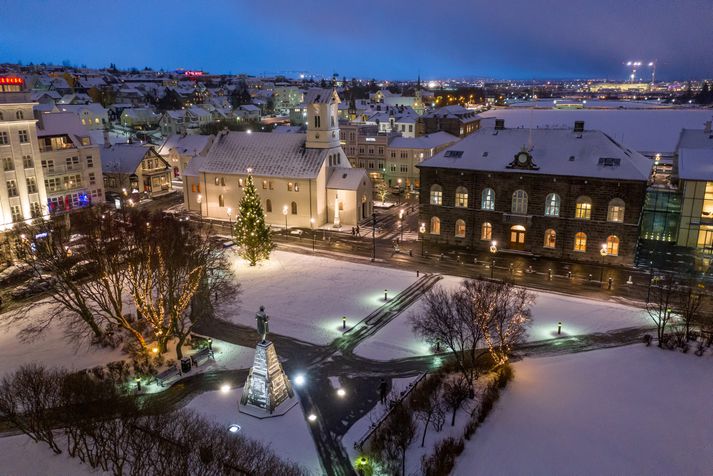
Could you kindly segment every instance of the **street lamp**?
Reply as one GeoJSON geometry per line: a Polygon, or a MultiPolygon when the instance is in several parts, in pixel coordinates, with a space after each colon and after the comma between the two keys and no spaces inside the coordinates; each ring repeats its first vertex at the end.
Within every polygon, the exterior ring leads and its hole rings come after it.
{"type": "Polygon", "coordinates": [[[399,216],[400,232],[400,242],[403,242],[403,221],[404,211],[402,208],[399,212],[399,216]]]}
{"type": "Polygon", "coordinates": [[[284,205],[282,211],[283,214],[285,218],[285,227],[284,232],[286,236],[287,233],[287,224],[288,206],[286,205],[284,205]]]}
{"type": "Polygon", "coordinates": [[[372,257],[371,261],[373,262],[375,261],[376,253],[376,239],[375,235],[376,227],[376,213],[372,213],[372,240],[373,244],[372,257]]]}
{"type": "Polygon", "coordinates": [[[494,275],[495,254],[497,253],[497,241],[493,240],[489,249],[492,255],[491,264],[491,279],[493,279],[494,275]]]}
{"type": "Polygon", "coordinates": [[[312,235],[312,243],[313,253],[315,250],[315,239],[314,226],[315,220],[312,216],[310,219],[310,223],[312,235]]]}
{"type": "Polygon", "coordinates": [[[422,245],[422,250],[421,255],[423,258],[424,254],[424,236],[426,229],[426,227],[425,222],[421,222],[419,228],[419,233],[422,245]]]}
{"type": "Polygon", "coordinates": [[[228,214],[229,221],[229,225],[232,226],[232,208],[230,207],[229,206],[226,210],[227,216],[228,214]]]}
{"type": "Polygon", "coordinates": [[[608,253],[607,246],[606,244],[602,244],[600,251],[600,255],[602,256],[602,264],[600,272],[600,286],[602,282],[603,284],[603,274],[605,262],[605,259],[608,253]]]}
{"type": "Polygon", "coordinates": [[[199,193],[197,196],[197,202],[199,206],[199,215],[202,222],[202,195],[199,193]]]}

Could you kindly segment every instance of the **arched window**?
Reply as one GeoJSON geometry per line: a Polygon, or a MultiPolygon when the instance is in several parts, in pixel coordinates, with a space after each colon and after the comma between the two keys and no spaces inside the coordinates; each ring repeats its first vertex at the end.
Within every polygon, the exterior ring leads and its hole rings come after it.
{"type": "Polygon", "coordinates": [[[266,202],[266,211],[267,213],[271,213],[272,211],[272,203],[270,199],[267,199],[266,202]]]}
{"type": "Polygon", "coordinates": [[[579,232],[575,234],[574,251],[582,252],[586,252],[587,240],[587,236],[584,232],[579,232]]]}
{"type": "Polygon", "coordinates": [[[517,190],[513,193],[512,200],[512,205],[511,209],[512,213],[519,214],[526,214],[528,205],[527,200],[527,193],[523,190],[517,190]]]}
{"type": "Polygon", "coordinates": [[[442,205],[442,186],[435,184],[431,186],[430,193],[430,204],[435,205],[442,205]]]}
{"type": "Polygon", "coordinates": [[[297,203],[293,201],[292,203],[291,201],[291,214],[296,215],[297,213],[297,203]]]}
{"type": "Polygon", "coordinates": [[[464,207],[464,208],[468,206],[468,192],[466,188],[462,186],[458,186],[456,190],[455,197],[455,206],[458,207],[464,207]]]}
{"type": "Polygon", "coordinates": [[[544,242],[543,246],[546,248],[555,248],[556,244],[556,231],[552,229],[548,229],[545,231],[544,238],[544,242]]]}
{"type": "Polygon", "coordinates": [[[441,223],[439,218],[437,217],[432,217],[430,221],[430,233],[436,235],[440,235],[440,227],[441,223]]]}
{"type": "Polygon", "coordinates": [[[577,198],[576,205],[575,218],[580,219],[587,220],[591,219],[592,201],[590,197],[586,196],[581,196],[577,198]]]}
{"type": "Polygon", "coordinates": [[[607,254],[613,256],[618,256],[619,244],[619,240],[617,236],[613,235],[612,235],[607,238],[607,254]]]}
{"type": "Polygon", "coordinates": [[[24,115],[22,111],[17,111],[16,114],[16,119],[20,120],[24,119],[24,115]]]}
{"type": "Polygon", "coordinates": [[[488,241],[492,240],[492,227],[491,223],[487,222],[484,222],[481,227],[481,240],[488,240],[488,241]]]}
{"type": "Polygon", "coordinates": [[[481,209],[486,210],[495,210],[495,194],[493,189],[489,188],[485,188],[482,193],[481,205],[481,209]]]}
{"type": "Polygon", "coordinates": [[[611,222],[623,222],[624,218],[625,204],[623,200],[619,198],[615,198],[609,202],[607,216],[607,220],[611,222]]]}
{"type": "Polygon", "coordinates": [[[459,238],[464,238],[466,234],[466,225],[464,220],[460,219],[457,219],[455,225],[455,236],[459,238]]]}
{"type": "Polygon", "coordinates": [[[558,217],[560,213],[560,198],[558,194],[554,193],[551,193],[547,195],[545,203],[545,216],[551,216],[558,217]]]}
{"type": "Polygon", "coordinates": [[[219,194],[219,207],[223,207],[225,206],[224,201],[224,196],[223,194],[219,194]]]}

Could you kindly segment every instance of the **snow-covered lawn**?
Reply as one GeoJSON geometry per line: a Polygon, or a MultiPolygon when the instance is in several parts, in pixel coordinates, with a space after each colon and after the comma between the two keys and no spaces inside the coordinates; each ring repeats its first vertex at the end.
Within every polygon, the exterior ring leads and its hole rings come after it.
{"type": "MultiPolygon", "coordinates": [[[[537,341],[557,337],[557,325],[560,320],[563,324],[561,336],[589,334],[621,328],[654,325],[645,310],[616,303],[599,301],[552,293],[533,291],[536,296],[535,304],[532,309],[533,324],[529,331],[528,341],[537,341]]],[[[356,348],[357,355],[377,360],[388,360],[429,354],[431,350],[426,343],[412,332],[408,317],[423,310],[423,302],[419,301],[370,338],[356,348]]],[[[445,276],[437,285],[449,289],[456,289],[464,278],[445,276]]]]}
{"type": "MultiPolygon", "coordinates": [[[[18,336],[19,326],[7,327],[0,328],[0,376],[13,371],[24,364],[35,363],[51,367],[63,367],[76,370],[94,367],[125,358],[120,349],[115,349],[91,347],[87,343],[79,344],[74,340],[69,340],[65,337],[63,329],[58,323],[52,323],[41,336],[29,343],[21,342],[18,336]]],[[[43,307],[39,307],[32,312],[43,313],[43,307]]],[[[0,316],[1,321],[5,316],[0,316]]]]}
{"type": "Polygon", "coordinates": [[[342,334],[342,316],[347,316],[348,325],[356,323],[383,304],[384,289],[388,289],[390,295],[394,295],[416,281],[415,273],[400,271],[382,267],[280,251],[274,251],[269,260],[252,267],[238,257],[234,259],[237,276],[242,289],[239,303],[226,304],[219,309],[218,314],[225,319],[251,327],[255,327],[255,314],[261,305],[265,305],[265,311],[270,317],[270,332],[293,337],[318,344],[327,344],[342,334]]]}
{"type": "Polygon", "coordinates": [[[318,475],[322,473],[319,457],[306,419],[299,404],[289,410],[285,415],[272,418],[260,419],[238,412],[238,405],[242,392],[242,388],[233,389],[226,393],[216,391],[204,393],[193,399],[187,407],[193,410],[209,419],[225,426],[227,433],[229,425],[236,424],[241,426],[240,434],[246,437],[251,438],[271,447],[279,457],[285,460],[289,460],[306,468],[311,474],[318,475]]]}
{"type": "Polygon", "coordinates": [[[713,392],[711,375],[712,357],[708,353],[703,358],[639,345],[523,361],[515,364],[515,377],[496,404],[494,410],[457,460],[454,475],[529,475],[536,474],[559,475],[593,475],[710,474],[713,467],[713,408],[709,400],[713,392]]]}
{"type": "Polygon", "coordinates": [[[18,436],[0,437],[0,473],[4,476],[76,476],[91,475],[95,476],[111,474],[103,472],[96,472],[88,465],[83,463],[77,458],[72,458],[65,452],[55,455],[46,443],[36,443],[23,434],[18,436]]]}

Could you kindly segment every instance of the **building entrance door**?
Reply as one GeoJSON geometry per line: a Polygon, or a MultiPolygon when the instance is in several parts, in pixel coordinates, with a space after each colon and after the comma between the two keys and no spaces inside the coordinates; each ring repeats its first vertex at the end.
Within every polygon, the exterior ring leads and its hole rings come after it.
{"type": "Polygon", "coordinates": [[[525,241],[526,231],[524,227],[520,225],[516,225],[511,227],[510,234],[510,239],[509,248],[517,250],[525,250],[525,241]]]}

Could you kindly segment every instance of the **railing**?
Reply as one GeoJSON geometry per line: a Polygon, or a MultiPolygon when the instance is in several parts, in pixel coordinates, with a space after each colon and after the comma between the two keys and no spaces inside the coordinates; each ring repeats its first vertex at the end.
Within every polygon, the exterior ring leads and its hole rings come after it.
{"type": "Polygon", "coordinates": [[[81,163],[80,164],[72,165],[68,166],[64,164],[55,165],[52,167],[42,167],[43,173],[46,176],[50,176],[68,173],[71,172],[80,172],[84,169],[81,163]]]}

